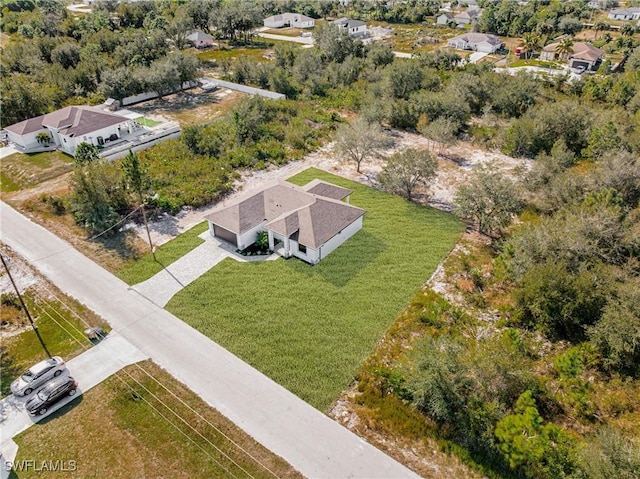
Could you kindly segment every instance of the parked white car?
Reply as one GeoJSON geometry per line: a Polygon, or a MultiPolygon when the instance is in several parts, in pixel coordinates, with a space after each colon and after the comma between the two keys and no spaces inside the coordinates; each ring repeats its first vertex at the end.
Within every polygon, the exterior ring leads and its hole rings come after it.
{"type": "Polygon", "coordinates": [[[51,378],[59,376],[66,368],[65,363],[61,357],[57,356],[40,362],[36,364],[23,373],[20,377],[13,381],[10,387],[13,394],[17,396],[26,396],[30,394],[39,386],[46,382],[51,378]]]}

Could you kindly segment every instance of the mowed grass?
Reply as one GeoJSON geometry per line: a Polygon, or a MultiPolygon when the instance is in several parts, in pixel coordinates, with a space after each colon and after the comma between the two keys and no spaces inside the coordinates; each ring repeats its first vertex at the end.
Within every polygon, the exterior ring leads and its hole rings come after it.
{"type": "Polygon", "coordinates": [[[151,127],[156,126],[162,123],[162,122],[150,119],[145,117],[140,117],[142,118],[136,118],[134,121],[146,127],[151,127]]]}
{"type": "Polygon", "coordinates": [[[124,268],[116,272],[116,276],[130,285],[136,284],[150,278],[167,266],[175,261],[204,242],[197,236],[207,230],[208,226],[207,222],[203,221],[172,240],[157,248],[155,252],[156,259],[154,260],[153,256],[150,252],[124,268]]]}
{"type": "Polygon", "coordinates": [[[289,180],[301,185],[317,177],[352,190],[351,203],[367,210],[362,230],[315,266],[307,265],[296,258],[258,263],[240,263],[231,259],[225,260],[176,295],[167,306],[168,310],[320,410],[326,410],[352,380],[362,362],[372,351],[387,329],[453,246],[464,228],[451,214],[409,203],[402,199],[315,169],[308,169],[289,180]]]}
{"type": "MultiPolygon", "coordinates": [[[[148,360],[124,369],[54,413],[15,438],[19,448],[16,460],[18,466],[22,461],[33,460],[36,465],[58,461],[68,469],[75,460],[75,471],[46,471],[47,478],[156,478],[166,477],[187,479],[194,478],[248,477],[261,478],[295,478],[302,477],[290,465],[264,448],[158,366],[148,360]]],[[[44,476],[32,466],[16,474],[22,479],[44,476]]]]}
{"type": "Polygon", "coordinates": [[[1,186],[1,191],[5,193],[30,188],[69,172],[73,169],[73,158],[70,156],[58,151],[29,154],[15,153],[2,159],[1,186]]]}

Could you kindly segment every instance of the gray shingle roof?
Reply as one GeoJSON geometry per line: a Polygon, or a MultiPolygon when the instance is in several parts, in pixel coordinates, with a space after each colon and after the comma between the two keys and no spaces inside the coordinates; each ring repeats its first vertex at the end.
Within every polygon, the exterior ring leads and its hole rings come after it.
{"type": "Polygon", "coordinates": [[[205,218],[211,222],[237,234],[242,234],[266,220],[265,228],[288,237],[298,231],[298,241],[306,246],[316,249],[366,213],[364,210],[342,202],[334,198],[326,197],[306,191],[309,188],[320,188],[334,195],[348,196],[349,190],[322,181],[314,181],[302,188],[284,181],[270,182],[260,190],[251,192],[235,200],[228,205],[220,205],[205,218]]]}
{"type": "Polygon", "coordinates": [[[70,106],[45,115],[41,121],[44,126],[56,129],[62,129],[60,132],[65,135],[72,136],[78,136],[93,132],[110,126],[129,121],[126,117],[102,110],[89,106],[70,106]]]}

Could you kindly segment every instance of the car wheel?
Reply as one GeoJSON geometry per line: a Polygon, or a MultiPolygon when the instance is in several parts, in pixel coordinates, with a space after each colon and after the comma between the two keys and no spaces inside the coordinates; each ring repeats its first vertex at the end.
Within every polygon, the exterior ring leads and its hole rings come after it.
{"type": "Polygon", "coordinates": [[[75,395],[77,391],[76,389],[72,389],[68,394],[70,395],[68,396],[73,396],[75,395]]]}
{"type": "Polygon", "coordinates": [[[31,388],[27,388],[29,389],[24,390],[24,394],[22,395],[27,396],[33,391],[31,388]]]}
{"type": "Polygon", "coordinates": [[[47,408],[43,408],[38,411],[38,415],[43,415],[47,412],[47,408]]]}
{"type": "Polygon", "coordinates": [[[62,372],[62,370],[58,370],[54,373],[54,377],[58,377],[62,372]]]}

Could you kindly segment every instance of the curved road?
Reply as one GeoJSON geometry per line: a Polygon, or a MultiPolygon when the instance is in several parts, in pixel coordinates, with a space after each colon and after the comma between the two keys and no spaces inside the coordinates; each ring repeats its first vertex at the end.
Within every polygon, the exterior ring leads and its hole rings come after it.
{"type": "Polygon", "coordinates": [[[332,420],[174,316],[142,297],[123,282],[75,250],[72,246],[23,216],[0,201],[0,240],[16,251],[66,293],[76,298],[107,320],[113,329],[130,342],[267,448],[282,457],[305,476],[313,478],[401,478],[418,477],[411,471],[332,420]]]}

